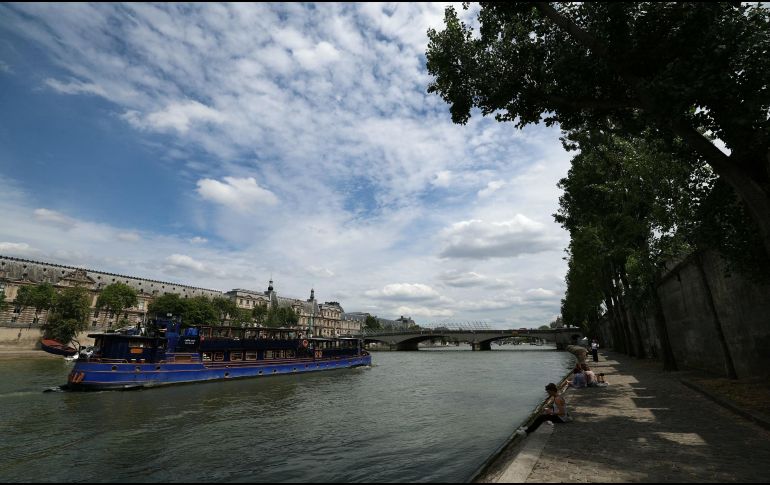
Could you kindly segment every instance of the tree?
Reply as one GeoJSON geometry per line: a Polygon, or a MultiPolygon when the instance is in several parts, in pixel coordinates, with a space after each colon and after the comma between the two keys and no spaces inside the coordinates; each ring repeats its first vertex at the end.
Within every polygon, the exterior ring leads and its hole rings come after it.
{"type": "Polygon", "coordinates": [[[683,228],[696,223],[683,217],[687,212],[680,207],[686,203],[690,208],[703,198],[691,192],[708,190],[710,178],[697,166],[688,166],[683,160],[673,164],[670,159],[678,156],[669,149],[664,150],[654,138],[621,138],[615,135],[589,132],[573,135],[580,144],[581,152],[573,158],[569,175],[558,183],[564,191],[556,219],[571,235],[567,290],[562,309],[566,322],[587,323],[588,331],[595,333],[602,304],[610,321],[614,344],[620,350],[642,358],[645,354],[639,322],[650,311],[654,316],[665,370],[675,370],[676,366],[657,292],[660,266],[673,255],[681,253],[685,243],[683,228]]]}
{"type": "Polygon", "coordinates": [[[136,291],[129,286],[123,283],[114,283],[104,288],[100,293],[97,299],[96,306],[97,309],[106,309],[114,314],[118,320],[125,309],[138,305],[138,299],[136,291]]]}
{"type": "Polygon", "coordinates": [[[285,327],[298,325],[299,317],[291,307],[275,307],[269,309],[265,324],[270,327],[285,327]]]}
{"type": "Polygon", "coordinates": [[[36,309],[36,315],[45,310],[49,310],[54,303],[56,292],[53,286],[49,283],[44,283],[37,285],[23,286],[19,288],[14,304],[20,307],[22,314],[25,308],[32,307],[36,309]]]}
{"type": "Polygon", "coordinates": [[[148,306],[148,312],[156,318],[165,318],[170,314],[177,317],[181,316],[185,308],[185,302],[181,299],[179,294],[171,293],[167,293],[154,299],[148,306]]]}
{"type": "Polygon", "coordinates": [[[181,299],[182,307],[181,317],[184,325],[210,325],[218,321],[219,314],[212,301],[208,298],[202,295],[186,299],[181,299]]]}
{"type": "Polygon", "coordinates": [[[268,309],[266,305],[258,305],[253,308],[252,313],[252,317],[257,324],[261,326],[266,324],[268,317],[268,309]]]}
{"type": "Polygon", "coordinates": [[[50,315],[43,327],[44,335],[65,344],[69,343],[78,333],[87,329],[90,312],[90,299],[88,290],[81,287],[74,287],[65,289],[56,296],[55,302],[51,309],[50,315]]]}
{"type": "Polygon", "coordinates": [[[5,290],[3,286],[1,293],[0,291],[0,312],[7,310],[9,306],[6,300],[5,290]]]}
{"type": "Polygon", "coordinates": [[[32,307],[34,303],[34,286],[28,286],[27,285],[19,287],[16,296],[12,303],[16,306],[20,308],[20,313],[23,314],[24,310],[29,307],[32,307]]]}
{"type": "Polygon", "coordinates": [[[241,327],[251,323],[252,319],[252,312],[247,309],[236,308],[230,316],[230,325],[233,326],[241,327]]]}
{"type": "Polygon", "coordinates": [[[485,115],[495,114],[497,121],[514,121],[518,128],[543,121],[549,126],[558,123],[564,131],[602,126],[630,136],[650,130],[667,139],[678,138],[731,187],[742,200],[756,226],[766,255],[770,255],[770,58],[770,11],[760,4],[673,2],[591,2],[575,3],[517,2],[509,3],[481,3],[479,35],[460,21],[453,7],[446,8],[444,31],[428,30],[427,69],[436,78],[427,89],[448,101],[454,123],[467,123],[475,106],[485,115]],[[711,139],[721,139],[731,152],[725,155],[711,139]]]}
{"type": "Polygon", "coordinates": [[[380,330],[382,327],[378,319],[375,317],[371,315],[367,315],[364,324],[364,328],[370,330],[380,330]]]}
{"type": "Polygon", "coordinates": [[[224,325],[229,316],[231,320],[238,314],[239,309],[236,304],[232,299],[223,297],[216,297],[212,299],[212,304],[219,314],[220,322],[221,325],[224,325]]]}
{"type": "Polygon", "coordinates": [[[45,282],[35,286],[31,298],[31,304],[35,309],[37,314],[44,310],[48,310],[55,304],[56,294],[55,288],[49,283],[45,282]]]}

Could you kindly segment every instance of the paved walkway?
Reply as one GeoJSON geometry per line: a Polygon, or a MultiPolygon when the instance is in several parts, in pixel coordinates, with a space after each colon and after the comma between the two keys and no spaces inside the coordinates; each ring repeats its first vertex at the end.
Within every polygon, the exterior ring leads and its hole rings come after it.
{"type": "Polygon", "coordinates": [[[591,388],[566,391],[564,395],[575,421],[547,429],[547,424],[527,439],[512,443],[510,447],[479,481],[490,482],[764,482],[770,481],[770,431],[718,405],[700,393],[682,384],[681,379],[688,377],[687,373],[662,373],[659,363],[635,360],[621,354],[602,352],[599,363],[588,362],[596,373],[604,372],[610,385],[605,388],[591,388]]]}

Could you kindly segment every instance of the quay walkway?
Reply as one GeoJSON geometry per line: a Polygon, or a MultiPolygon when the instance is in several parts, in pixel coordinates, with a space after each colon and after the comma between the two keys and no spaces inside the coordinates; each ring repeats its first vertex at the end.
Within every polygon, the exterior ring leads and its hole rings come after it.
{"type": "Polygon", "coordinates": [[[663,372],[659,362],[637,360],[618,353],[603,351],[599,363],[587,362],[596,373],[604,372],[610,386],[602,388],[570,389],[563,392],[574,422],[552,426],[545,424],[527,438],[513,437],[473,480],[478,483],[567,482],[770,482],[770,418],[765,414],[770,402],[770,390],[764,381],[751,386],[745,396],[708,387],[709,380],[695,371],[663,372]]]}

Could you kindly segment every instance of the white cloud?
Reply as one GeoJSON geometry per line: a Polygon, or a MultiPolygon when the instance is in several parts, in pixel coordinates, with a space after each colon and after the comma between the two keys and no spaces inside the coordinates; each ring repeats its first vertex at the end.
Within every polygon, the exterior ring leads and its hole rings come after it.
{"type": "Polygon", "coordinates": [[[122,232],[117,234],[117,238],[123,241],[132,242],[136,242],[140,240],[141,240],[141,238],[139,234],[135,232],[122,232]]]}
{"type": "Polygon", "coordinates": [[[400,306],[396,308],[394,313],[400,316],[406,315],[414,317],[437,318],[446,318],[455,316],[455,314],[452,310],[432,307],[408,306],[400,306]]]}
{"type": "Polygon", "coordinates": [[[314,276],[322,278],[330,278],[335,276],[335,273],[331,270],[327,268],[314,265],[307,268],[308,273],[314,276]]]}
{"type": "Polygon", "coordinates": [[[217,110],[193,100],[188,100],[169,104],[162,110],[143,116],[138,111],[130,110],[123,115],[124,119],[137,128],[146,130],[165,131],[172,129],[182,134],[186,134],[194,123],[204,123],[223,124],[226,120],[226,116],[217,110]]]}
{"type": "Polygon", "coordinates": [[[488,197],[505,185],[505,182],[501,180],[497,180],[488,183],[486,188],[483,189],[478,192],[478,196],[483,198],[488,197]]]}
{"type": "Polygon", "coordinates": [[[208,241],[208,239],[199,236],[195,236],[189,240],[191,244],[198,245],[202,244],[206,244],[208,241]]]}
{"type": "Polygon", "coordinates": [[[367,296],[378,299],[393,300],[430,300],[439,298],[439,294],[434,289],[429,286],[424,284],[400,283],[389,284],[378,290],[371,290],[366,292],[367,296]]]}
{"type": "Polygon", "coordinates": [[[50,223],[65,228],[73,228],[76,224],[75,220],[65,215],[55,211],[43,208],[34,209],[34,215],[37,220],[47,223],[50,223]]]}
{"type": "Polygon", "coordinates": [[[298,60],[299,64],[306,69],[311,70],[316,70],[329,65],[339,60],[341,56],[340,52],[333,45],[323,40],[312,48],[299,49],[293,52],[294,57],[298,60]]]}
{"type": "Polygon", "coordinates": [[[442,273],[439,277],[439,279],[449,286],[466,288],[464,287],[474,287],[483,285],[488,279],[481,275],[475,272],[461,272],[454,270],[442,273]]]}
{"type": "Polygon", "coordinates": [[[177,268],[188,269],[199,272],[207,272],[207,267],[204,263],[197,261],[191,257],[187,255],[179,254],[173,254],[165,259],[169,266],[177,268]]]}
{"type": "Polygon", "coordinates": [[[45,84],[56,91],[63,94],[70,94],[74,95],[79,94],[89,94],[101,96],[106,96],[104,89],[93,83],[83,82],[75,80],[68,82],[62,82],[52,78],[45,79],[45,84]]]}
{"type": "Polygon", "coordinates": [[[431,183],[436,186],[445,188],[450,186],[452,179],[452,172],[448,170],[443,170],[436,173],[431,183]]]}
{"type": "Polygon", "coordinates": [[[556,292],[551,290],[547,290],[542,288],[538,288],[534,289],[530,289],[525,293],[532,299],[551,299],[556,296],[556,292]]]}
{"type": "Polygon", "coordinates": [[[507,258],[515,257],[524,254],[533,254],[560,249],[558,242],[546,232],[545,226],[521,214],[517,214],[513,219],[498,222],[475,219],[456,223],[443,231],[442,235],[448,242],[441,254],[443,258],[465,258],[474,259],[507,258]]]}
{"type": "Polygon", "coordinates": [[[224,177],[224,183],[216,180],[204,179],[197,181],[198,193],[205,199],[241,212],[262,211],[265,205],[271,206],[277,204],[278,200],[274,193],[258,185],[256,179],[252,177],[244,178],[224,177]]]}
{"type": "Polygon", "coordinates": [[[30,246],[29,244],[25,243],[0,242],[0,254],[10,255],[23,256],[33,255],[39,253],[40,251],[30,246]]]}

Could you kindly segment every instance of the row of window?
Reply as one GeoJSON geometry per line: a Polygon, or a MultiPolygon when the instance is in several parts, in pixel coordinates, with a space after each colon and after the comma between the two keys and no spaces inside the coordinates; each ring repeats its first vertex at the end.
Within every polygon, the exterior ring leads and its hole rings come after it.
{"type": "MultiPolygon", "coordinates": [[[[239,361],[254,361],[258,360],[256,351],[232,351],[228,353],[230,362],[239,361]]],[[[264,359],[286,359],[295,358],[296,354],[294,350],[265,350],[264,359]]],[[[225,352],[203,352],[202,359],[205,362],[223,362],[225,357],[225,352]]]]}

